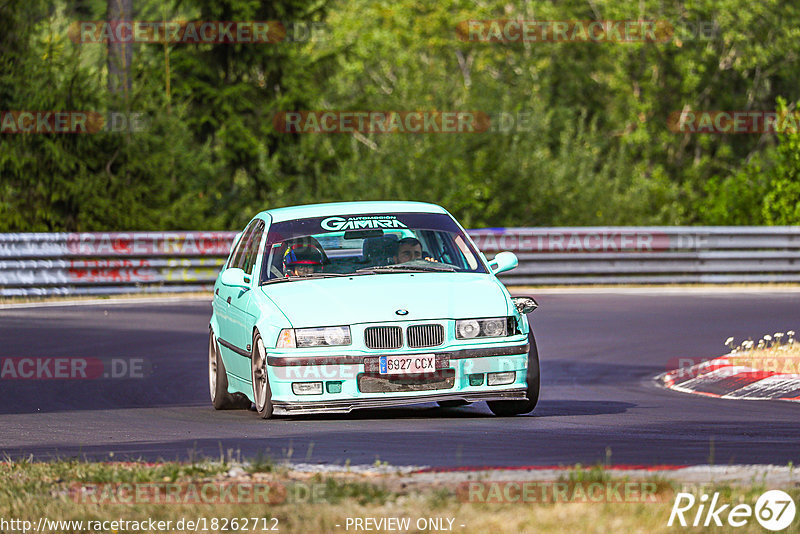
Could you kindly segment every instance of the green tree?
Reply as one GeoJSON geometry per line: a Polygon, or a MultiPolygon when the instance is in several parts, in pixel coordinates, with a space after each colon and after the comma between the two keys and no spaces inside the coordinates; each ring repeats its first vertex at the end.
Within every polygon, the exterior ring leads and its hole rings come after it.
{"type": "MultiPolygon", "coordinates": [[[[762,213],[766,223],[772,225],[800,225],[800,130],[792,128],[778,136],[780,140],[775,157],[776,162],[769,183],[768,190],[764,198],[762,213]]],[[[778,113],[791,113],[798,118],[797,110],[788,110],[785,100],[779,98],[778,107],[778,113]]]]}

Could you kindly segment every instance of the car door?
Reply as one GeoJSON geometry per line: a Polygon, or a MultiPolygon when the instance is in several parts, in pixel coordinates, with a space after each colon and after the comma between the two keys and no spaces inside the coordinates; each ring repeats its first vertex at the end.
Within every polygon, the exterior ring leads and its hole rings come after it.
{"type": "Polygon", "coordinates": [[[259,286],[255,270],[256,262],[264,231],[265,225],[263,221],[257,221],[246,242],[240,261],[237,266],[243,270],[250,283],[249,289],[236,291],[232,294],[231,307],[231,313],[240,327],[236,341],[239,345],[249,352],[252,341],[252,335],[255,319],[255,315],[250,310],[253,290],[259,286]]]}
{"type": "Polygon", "coordinates": [[[261,219],[253,222],[251,230],[243,241],[242,250],[234,266],[243,270],[245,274],[245,279],[249,281],[249,288],[233,287],[228,295],[231,299],[228,311],[232,328],[230,342],[239,349],[237,353],[239,357],[232,362],[230,372],[249,381],[251,369],[250,355],[252,348],[252,335],[256,315],[249,310],[253,299],[253,292],[258,286],[255,270],[256,261],[264,232],[265,224],[261,219]]]}
{"type": "MultiPolygon", "coordinates": [[[[214,303],[219,329],[217,336],[225,356],[226,369],[234,375],[241,376],[237,370],[239,361],[242,357],[241,352],[247,352],[246,343],[242,343],[243,337],[241,319],[233,305],[234,298],[238,298],[243,288],[224,285],[218,279],[215,290],[214,303]]],[[[244,230],[224,269],[239,267],[242,263],[248,241],[255,230],[256,225],[254,221],[244,230]]]]}

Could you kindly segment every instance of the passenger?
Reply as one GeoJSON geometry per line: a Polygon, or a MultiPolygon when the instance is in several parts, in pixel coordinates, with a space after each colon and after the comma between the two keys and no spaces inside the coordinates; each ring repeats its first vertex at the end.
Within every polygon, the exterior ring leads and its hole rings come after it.
{"type": "Polygon", "coordinates": [[[293,245],[286,249],[283,261],[284,271],[284,275],[288,277],[297,277],[310,276],[322,270],[323,260],[323,254],[320,249],[313,245],[293,245]]]}

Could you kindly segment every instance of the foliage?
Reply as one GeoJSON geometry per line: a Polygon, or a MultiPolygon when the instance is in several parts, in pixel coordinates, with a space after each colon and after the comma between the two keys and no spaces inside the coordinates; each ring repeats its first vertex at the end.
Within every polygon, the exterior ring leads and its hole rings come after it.
{"type": "MultiPolygon", "coordinates": [[[[766,224],[775,225],[800,225],[800,130],[792,132],[788,131],[783,134],[779,135],[780,141],[775,159],[775,168],[771,178],[768,191],[765,196],[762,208],[762,213],[766,224]]],[[[788,112],[785,101],[779,99],[778,113],[784,113],[788,112]]]]}
{"type": "Polygon", "coordinates": [[[422,3],[406,0],[225,0],[133,0],[136,20],[277,20],[323,25],[308,41],[258,44],[136,44],[132,68],[133,90],[127,99],[107,92],[104,44],[75,44],[68,38],[70,22],[103,19],[107,3],[101,0],[0,2],[0,110],[124,110],[149,117],[143,131],[92,134],[0,134],[0,231],[217,228],[238,230],[258,210],[284,205],[354,199],[413,199],[441,203],[469,226],[711,224],[797,224],[800,219],[800,133],[731,135],[674,133],[666,125],[670,113],[685,110],[785,110],[800,99],[797,80],[800,7],[779,2],[646,0],[633,4],[572,0],[556,3],[538,1],[515,5],[497,1],[422,3]],[[462,134],[284,134],[272,127],[274,114],[283,110],[467,110],[485,112],[494,118],[490,132],[462,134]],[[666,42],[601,43],[561,42],[494,43],[462,41],[455,30],[460,21],[484,19],[565,20],[657,20],[670,22],[675,32],[666,42]]]}

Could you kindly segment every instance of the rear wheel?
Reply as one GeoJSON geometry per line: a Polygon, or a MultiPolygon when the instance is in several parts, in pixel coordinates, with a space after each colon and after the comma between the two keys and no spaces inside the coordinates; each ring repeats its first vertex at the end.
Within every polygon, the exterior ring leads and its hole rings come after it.
{"type": "Polygon", "coordinates": [[[527,390],[526,394],[527,400],[501,401],[488,401],[487,403],[490,410],[497,416],[510,416],[524,414],[533,411],[538,401],[540,386],[540,374],[538,352],[532,330],[528,333],[529,346],[528,361],[526,377],[527,379],[527,390]]]}
{"type": "Polygon", "coordinates": [[[267,357],[265,348],[262,340],[260,334],[255,332],[253,342],[253,350],[251,360],[252,364],[251,366],[252,372],[251,376],[254,396],[253,397],[256,410],[262,419],[267,419],[271,417],[273,413],[273,407],[271,401],[271,391],[268,378],[267,369],[267,357]]]}
{"type": "Polygon", "coordinates": [[[233,398],[228,392],[228,386],[227,375],[223,361],[220,355],[216,337],[211,329],[209,336],[208,358],[209,370],[209,384],[211,400],[215,409],[220,410],[233,408],[233,398]]]}

